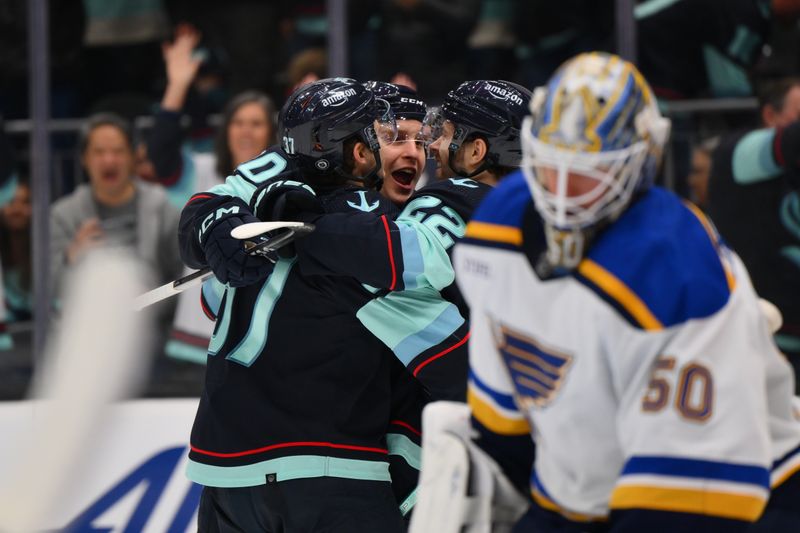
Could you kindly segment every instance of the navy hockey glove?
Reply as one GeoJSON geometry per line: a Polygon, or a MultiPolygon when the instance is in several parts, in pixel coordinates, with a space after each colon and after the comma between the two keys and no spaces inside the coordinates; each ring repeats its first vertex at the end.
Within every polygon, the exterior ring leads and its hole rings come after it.
{"type": "MultiPolygon", "coordinates": [[[[253,210],[261,221],[293,221],[310,222],[324,212],[321,201],[307,184],[291,180],[277,180],[266,185],[254,195],[255,200],[253,210]]],[[[277,250],[279,256],[285,258],[293,258],[296,253],[293,243],[289,243],[277,250]]]]}
{"type": "Polygon", "coordinates": [[[249,214],[237,215],[219,219],[205,234],[201,244],[204,251],[207,263],[220,283],[227,283],[233,287],[241,287],[253,284],[269,276],[273,269],[273,263],[265,257],[250,255],[245,251],[244,242],[231,236],[232,229],[245,223],[260,222],[257,218],[249,214]]]}
{"type": "Polygon", "coordinates": [[[307,184],[291,180],[276,180],[265,185],[253,195],[255,199],[253,211],[261,221],[296,221],[309,222],[324,212],[321,201],[307,184]]]}

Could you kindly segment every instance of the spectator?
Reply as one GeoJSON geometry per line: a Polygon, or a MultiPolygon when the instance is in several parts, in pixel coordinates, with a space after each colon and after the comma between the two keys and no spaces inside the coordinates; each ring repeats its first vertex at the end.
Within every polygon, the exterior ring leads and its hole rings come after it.
{"type": "Polygon", "coordinates": [[[0,257],[2,261],[2,269],[3,285],[6,309],[6,321],[11,322],[30,319],[32,314],[31,273],[31,221],[32,213],[30,188],[27,182],[20,181],[17,185],[13,198],[0,209],[0,257]]]}
{"type": "Polygon", "coordinates": [[[708,185],[711,169],[712,154],[720,142],[718,137],[712,137],[696,145],[692,149],[692,156],[690,172],[687,178],[687,183],[689,191],[689,199],[703,209],[707,208],[708,185]]]}
{"type": "MultiPolygon", "coordinates": [[[[180,25],[177,30],[174,42],[163,45],[163,54],[168,77],[168,83],[145,150],[150,159],[155,180],[165,185],[172,204],[181,208],[193,193],[209,189],[222,182],[239,165],[255,157],[273,143],[275,138],[274,107],[270,99],[259,91],[246,91],[236,96],[225,106],[221,128],[217,132],[214,153],[197,151],[187,144],[180,121],[189,90],[203,62],[193,52],[200,40],[200,32],[188,25],[180,25]]],[[[166,347],[167,356],[198,363],[205,363],[207,346],[215,325],[204,313],[200,305],[201,290],[197,288],[183,293],[178,300],[174,323],[166,347]]],[[[213,304],[222,286],[215,281],[206,283],[204,296],[213,304]]]]}
{"type": "MultiPolygon", "coordinates": [[[[50,217],[50,252],[52,281],[57,299],[70,269],[88,253],[99,246],[128,247],[150,269],[154,283],[162,284],[179,276],[182,268],[177,246],[178,210],[170,204],[165,192],[161,187],[138,180],[132,173],[134,159],[132,139],[128,123],[114,114],[98,114],[90,117],[82,133],[80,148],[83,166],[89,178],[89,183],[78,186],[73,193],[56,201],[52,207],[50,217]]],[[[170,323],[174,306],[167,303],[156,309],[159,328],[154,338],[163,342],[163,332],[170,323]]],[[[151,394],[164,381],[172,378],[171,371],[158,359],[154,367],[156,385],[151,383],[151,394]]]]}
{"type": "Polygon", "coordinates": [[[649,79],[657,96],[667,98],[694,98],[706,96],[747,96],[753,93],[748,78],[749,71],[761,54],[761,46],[767,40],[772,15],[768,2],[761,0],[735,0],[723,2],[716,0],[679,0],[671,2],[638,2],[635,12],[638,30],[639,61],[643,75],[649,79]]]}
{"type": "Polygon", "coordinates": [[[765,84],[760,95],[762,128],[739,132],[724,138],[713,156],[708,203],[708,211],[722,235],[742,258],[750,274],[756,290],[760,296],[774,303],[783,314],[784,322],[775,339],[794,367],[797,376],[800,367],[800,276],[800,156],[800,78],[785,78],[765,84]]]}
{"type": "Polygon", "coordinates": [[[301,86],[327,77],[328,68],[326,50],[323,48],[308,48],[296,54],[291,58],[287,68],[287,78],[288,84],[287,96],[292,93],[301,86]]]}

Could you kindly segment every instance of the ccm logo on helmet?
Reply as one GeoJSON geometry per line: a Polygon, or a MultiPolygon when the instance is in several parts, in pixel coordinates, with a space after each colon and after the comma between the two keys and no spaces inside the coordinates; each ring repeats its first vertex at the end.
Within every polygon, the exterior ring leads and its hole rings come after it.
{"type": "Polygon", "coordinates": [[[506,100],[510,100],[515,103],[519,105],[523,105],[523,100],[517,93],[492,84],[486,84],[485,87],[495,98],[506,100]]]}
{"type": "Polygon", "coordinates": [[[349,97],[357,95],[355,89],[350,88],[343,91],[333,93],[329,96],[325,98],[321,101],[322,105],[326,107],[331,106],[338,106],[346,102],[349,97]]]}
{"type": "Polygon", "coordinates": [[[400,100],[401,103],[411,103],[409,104],[415,105],[424,106],[424,103],[420,100],[415,99],[406,97],[401,97],[400,100]]]}

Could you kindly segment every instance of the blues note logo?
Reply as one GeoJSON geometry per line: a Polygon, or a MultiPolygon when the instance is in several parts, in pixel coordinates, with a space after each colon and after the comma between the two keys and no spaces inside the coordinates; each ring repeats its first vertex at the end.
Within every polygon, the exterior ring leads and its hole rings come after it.
{"type": "Polygon", "coordinates": [[[550,347],[546,347],[532,338],[501,324],[498,329],[498,348],[510,373],[517,395],[517,401],[526,409],[534,407],[544,407],[552,401],[563,382],[572,362],[572,356],[561,352],[550,347]]]}

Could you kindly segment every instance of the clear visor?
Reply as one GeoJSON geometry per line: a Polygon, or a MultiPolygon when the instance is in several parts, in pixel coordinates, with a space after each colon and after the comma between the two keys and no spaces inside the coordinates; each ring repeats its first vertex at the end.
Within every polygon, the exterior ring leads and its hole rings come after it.
{"type": "Polygon", "coordinates": [[[523,169],[535,200],[537,209],[545,220],[552,226],[559,229],[578,229],[587,227],[619,214],[629,201],[635,189],[647,151],[647,142],[640,142],[623,149],[603,152],[585,152],[549,144],[532,136],[530,119],[523,124],[523,169]]]}
{"type": "Polygon", "coordinates": [[[382,147],[403,145],[405,143],[415,143],[420,149],[424,149],[430,144],[429,140],[424,133],[422,125],[418,120],[407,120],[401,119],[397,124],[397,133],[393,142],[383,138],[379,139],[382,147]]]}
{"type": "MultiPolygon", "coordinates": [[[[431,156],[429,148],[431,144],[441,139],[444,133],[444,129],[446,121],[440,107],[431,107],[423,120],[421,134],[426,144],[426,150],[428,150],[429,156],[431,156]]],[[[451,133],[450,137],[452,137],[452,129],[451,133]]],[[[443,138],[441,141],[444,142],[443,138]]]]}
{"type": "Polygon", "coordinates": [[[388,101],[377,97],[375,100],[379,110],[379,117],[374,122],[374,129],[379,143],[384,144],[391,144],[397,139],[398,133],[397,125],[394,114],[388,101]]]}

